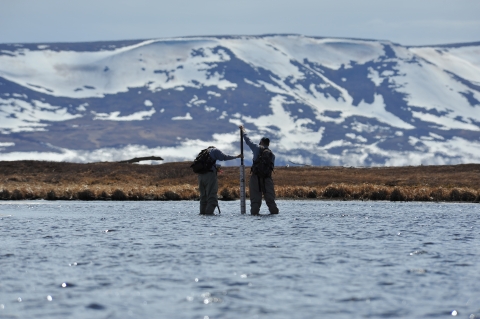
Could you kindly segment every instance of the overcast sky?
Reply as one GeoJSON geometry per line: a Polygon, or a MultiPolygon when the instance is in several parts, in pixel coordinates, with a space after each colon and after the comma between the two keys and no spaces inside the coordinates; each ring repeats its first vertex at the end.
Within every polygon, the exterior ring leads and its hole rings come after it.
{"type": "Polygon", "coordinates": [[[159,38],[202,35],[254,35],[276,33],[292,33],[313,36],[361,38],[388,40],[405,45],[425,45],[480,41],[480,0],[294,0],[93,0],[0,0],[0,43],[14,43],[31,42],[40,43],[159,38]]]}

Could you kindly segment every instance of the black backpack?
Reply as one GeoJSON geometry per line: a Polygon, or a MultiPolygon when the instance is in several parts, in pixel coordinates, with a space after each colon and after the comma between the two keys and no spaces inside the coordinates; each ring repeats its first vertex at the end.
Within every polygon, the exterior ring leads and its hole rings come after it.
{"type": "Polygon", "coordinates": [[[262,178],[271,177],[272,173],[274,169],[273,160],[273,154],[271,150],[267,148],[262,148],[258,157],[253,164],[251,170],[251,172],[258,176],[262,178]]]}
{"type": "Polygon", "coordinates": [[[212,168],[216,161],[209,155],[210,151],[213,148],[208,148],[203,150],[198,154],[193,163],[190,167],[191,167],[194,173],[199,174],[204,174],[212,170],[212,168]]]}

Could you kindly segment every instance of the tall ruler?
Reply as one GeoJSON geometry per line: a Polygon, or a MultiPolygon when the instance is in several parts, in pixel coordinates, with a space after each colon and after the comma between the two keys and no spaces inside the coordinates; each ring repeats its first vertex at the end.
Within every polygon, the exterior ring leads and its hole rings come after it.
{"type": "Polygon", "coordinates": [[[245,194],[245,170],[243,154],[243,132],[240,128],[240,138],[241,152],[242,158],[241,156],[240,176],[240,202],[241,214],[245,214],[246,213],[245,194]]]}

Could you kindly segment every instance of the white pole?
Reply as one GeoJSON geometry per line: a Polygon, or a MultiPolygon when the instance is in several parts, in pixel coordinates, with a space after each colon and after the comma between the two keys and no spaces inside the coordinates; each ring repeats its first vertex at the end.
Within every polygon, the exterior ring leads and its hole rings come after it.
{"type": "Polygon", "coordinates": [[[245,214],[246,213],[246,209],[245,198],[246,198],[245,191],[245,169],[243,155],[243,132],[240,128],[240,137],[241,151],[242,159],[241,157],[240,176],[240,202],[241,214],[245,214]]]}

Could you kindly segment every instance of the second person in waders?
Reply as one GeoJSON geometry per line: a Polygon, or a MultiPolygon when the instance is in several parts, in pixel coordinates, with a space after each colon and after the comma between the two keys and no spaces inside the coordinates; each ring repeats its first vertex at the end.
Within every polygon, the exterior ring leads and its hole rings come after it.
{"type": "Polygon", "coordinates": [[[200,152],[191,167],[195,170],[193,171],[198,174],[198,184],[200,195],[200,215],[214,215],[214,211],[218,206],[218,201],[217,194],[218,190],[217,169],[216,160],[225,161],[243,157],[241,154],[234,156],[225,154],[221,151],[213,146],[211,146],[200,152]]]}
{"type": "Polygon", "coordinates": [[[251,210],[251,215],[259,215],[263,195],[269,210],[270,214],[278,214],[279,210],[275,202],[275,195],[274,184],[272,178],[272,174],[275,162],[275,157],[269,148],[270,139],[263,137],[258,144],[253,143],[247,134],[243,125],[239,127],[242,131],[244,140],[253,152],[253,162],[251,172],[251,177],[249,182],[249,186],[251,210]]]}

